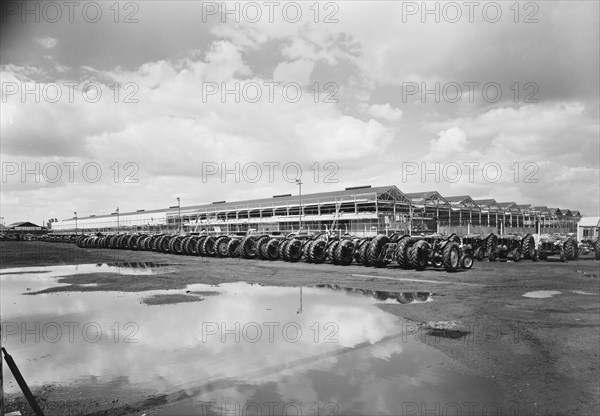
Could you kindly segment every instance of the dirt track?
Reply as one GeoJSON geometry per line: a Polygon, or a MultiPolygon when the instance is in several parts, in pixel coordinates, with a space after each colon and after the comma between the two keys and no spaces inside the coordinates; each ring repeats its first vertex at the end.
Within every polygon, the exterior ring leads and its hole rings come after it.
{"type": "MultiPolygon", "coordinates": [[[[87,275],[85,283],[96,282],[100,286],[82,288],[75,284],[66,290],[139,290],[181,288],[190,283],[213,283],[245,281],[271,285],[302,285],[329,284],[366,289],[399,292],[427,291],[436,293],[436,301],[415,305],[387,304],[382,306],[386,311],[415,322],[414,335],[448,355],[449,365],[460,371],[491,379],[500,386],[507,398],[503,408],[512,409],[513,414],[568,415],[595,415],[600,413],[599,347],[600,343],[600,262],[588,259],[565,263],[556,261],[540,262],[476,262],[472,270],[451,274],[436,270],[420,272],[400,270],[396,268],[378,269],[355,266],[340,266],[233,259],[201,258],[147,252],[94,249],[81,249],[68,244],[28,242],[1,242],[0,247],[1,269],[59,264],[135,262],[171,263],[176,271],[168,274],[115,279],[113,274],[87,275]],[[419,324],[430,322],[455,321],[458,325],[435,336],[419,324]],[[527,291],[556,290],[562,293],[552,298],[532,299],[521,296],[527,291]],[[572,291],[581,291],[594,294],[580,294],[572,291]]],[[[132,414],[139,414],[138,410],[131,409],[132,414]]]]}

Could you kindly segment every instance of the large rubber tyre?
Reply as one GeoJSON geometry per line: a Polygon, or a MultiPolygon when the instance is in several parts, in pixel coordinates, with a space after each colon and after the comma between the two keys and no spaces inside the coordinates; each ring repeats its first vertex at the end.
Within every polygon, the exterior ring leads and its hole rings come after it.
{"type": "Polygon", "coordinates": [[[486,257],[487,255],[489,261],[495,261],[498,256],[498,238],[495,234],[491,233],[490,233],[485,242],[486,244],[486,257]]]}
{"type": "Polygon", "coordinates": [[[442,262],[444,269],[448,272],[453,272],[457,271],[460,265],[460,253],[459,244],[454,242],[448,242],[444,247],[442,253],[442,262]]]}
{"type": "Polygon", "coordinates": [[[144,236],[138,235],[132,235],[132,236],[129,242],[129,249],[134,250],[138,250],[139,248],[139,240],[144,236]]]}
{"type": "Polygon", "coordinates": [[[119,236],[117,240],[117,248],[122,249],[126,248],[125,247],[125,241],[128,237],[128,235],[127,234],[123,234],[119,236]]]}
{"type": "Polygon", "coordinates": [[[395,258],[400,267],[404,269],[408,269],[410,267],[410,263],[408,257],[408,247],[410,239],[408,238],[402,238],[398,243],[394,255],[395,258]]]}
{"type": "Polygon", "coordinates": [[[564,244],[564,248],[565,254],[568,260],[575,260],[577,256],[577,250],[576,241],[571,238],[569,238],[564,244]]]}
{"type": "Polygon", "coordinates": [[[533,257],[533,253],[535,249],[535,241],[532,235],[528,234],[526,234],[523,238],[521,242],[521,257],[524,259],[532,259],[533,257]]]}
{"type": "Polygon", "coordinates": [[[286,239],[279,244],[278,249],[278,258],[284,261],[288,261],[286,255],[286,249],[287,245],[291,242],[291,239],[286,239]]]}
{"type": "Polygon", "coordinates": [[[309,258],[310,256],[310,261],[314,263],[319,264],[325,262],[327,256],[327,252],[326,248],[327,244],[325,240],[316,240],[312,242],[308,254],[309,258]]]}
{"type": "Polygon", "coordinates": [[[203,252],[205,256],[215,256],[216,252],[215,241],[216,243],[216,237],[212,236],[207,236],[209,237],[205,238],[203,242],[201,251],[203,252]]]}
{"type": "Polygon", "coordinates": [[[281,242],[280,240],[276,238],[272,238],[267,242],[266,247],[266,251],[268,258],[268,260],[273,261],[278,259],[279,257],[279,251],[278,249],[281,242]]]}
{"type": "Polygon", "coordinates": [[[182,254],[183,252],[183,239],[186,237],[180,236],[176,236],[169,241],[169,250],[171,253],[178,254],[182,254]]]}
{"type": "Polygon", "coordinates": [[[360,250],[363,244],[368,240],[364,238],[358,240],[357,241],[355,245],[354,256],[354,260],[355,262],[360,264],[361,263],[360,256],[360,250]]]}
{"type": "Polygon", "coordinates": [[[390,242],[389,238],[385,235],[380,234],[375,237],[369,244],[367,251],[367,258],[370,264],[376,267],[385,267],[387,263],[380,258],[381,253],[384,246],[390,242]]]}
{"type": "Polygon", "coordinates": [[[461,243],[460,238],[457,234],[453,233],[449,235],[446,240],[448,241],[455,242],[459,244],[461,243]]]}
{"type": "Polygon", "coordinates": [[[163,234],[159,234],[159,235],[154,236],[151,244],[151,250],[154,251],[159,251],[160,243],[161,241],[164,236],[163,234]]]}
{"type": "Polygon", "coordinates": [[[395,243],[404,235],[397,233],[393,233],[393,234],[389,236],[390,241],[391,243],[395,243]]]}
{"type": "Polygon", "coordinates": [[[463,254],[460,259],[460,267],[467,270],[472,268],[473,264],[473,257],[472,255],[467,253],[468,254],[463,254]]]}
{"type": "Polygon", "coordinates": [[[354,256],[354,245],[352,241],[348,240],[341,240],[335,249],[334,256],[338,262],[339,265],[346,266],[351,264],[353,260],[354,256]]]}
{"type": "Polygon", "coordinates": [[[169,251],[170,241],[176,237],[176,236],[169,235],[166,235],[161,239],[160,244],[159,251],[164,253],[168,253],[169,251]]]}
{"type": "Polygon", "coordinates": [[[222,258],[227,257],[229,256],[228,245],[230,241],[230,237],[226,236],[221,236],[217,238],[216,239],[214,243],[215,249],[215,255],[218,257],[222,258]]]}
{"type": "Polygon", "coordinates": [[[303,257],[306,263],[312,263],[312,260],[309,255],[311,248],[313,244],[317,240],[309,240],[311,241],[307,241],[303,246],[303,257]]]}
{"type": "Polygon", "coordinates": [[[195,238],[191,245],[191,249],[194,254],[198,256],[203,256],[206,254],[203,254],[202,250],[203,244],[205,240],[208,236],[206,235],[202,235],[196,238],[195,238]]]}
{"type": "Polygon", "coordinates": [[[477,247],[479,248],[475,249],[474,256],[478,261],[482,261],[483,260],[485,256],[484,247],[477,247]]]}
{"type": "Polygon", "coordinates": [[[239,251],[240,240],[236,238],[232,238],[229,242],[227,248],[229,257],[233,258],[240,257],[240,249],[239,251]]]}
{"type": "Polygon", "coordinates": [[[140,236],[140,237],[137,242],[137,249],[140,250],[146,250],[146,246],[150,239],[150,236],[140,236]]]}
{"type": "Polygon", "coordinates": [[[200,237],[198,244],[198,251],[199,255],[203,257],[207,256],[207,253],[206,253],[204,244],[207,238],[210,236],[204,235],[200,237]]]}
{"type": "Polygon", "coordinates": [[[410,267],[420,271],[425,269],[428,263],[428,251],[429,245],[426,241],[422,240],[414,244],[407,252],[408,256],[408,262],[410,267]]]}
{"type": "Polygon", "coordinates": [[[337,257],[336,256],[336,251],[338,244],[339,246],[340,241],[333,241],[328,245],[327,250],[327,258],[329,259],[331,263],[335,265],[339,265],[339,262],[337,257]]]}
{"type": "Polygon", "coordinates": [[[564,248],[560,250],[559,258],[561,262],[566,262],[568,261],[567,256],[565,252],[564,248]]]}
{"type": "Polygon", "coordinates": [[[189,242],[189,254],[194,256],[198,256],[200,253],[200,236],[192,236],[192,237],[189,242]]]}
{"type": "Polygon", "coordinates": [[[247,259],[252,259],[256,257],[256,242],[253,236],[246,236],[240,243],[241,257],[247,259]]]}
{"type": "Polygon", "coordinates": [[[359,261],[363,266],[370,267],[371,265],[367,255],[368,249],[371,241],[370,239],[365,241],[364,241],[360,247],[358,257],[359,255],[359,261]]]}
{"type": "Polygon", "coordinates": [[[115,234],[109,237],[109,239],[108,244],[109,248],[114,249],[118,248],[117,247],[118,234],[115,234]]]}
{"type": "Polygon", "coordinates": [[[294,238],[286,245],[285,250],[285,257],[287,261],[292,262],[297,262],[301,259],[302,255],[302,241],[294,238]]]}
{"type": "Polygon", "coordinates": [[[258,258],[262,260],[268,260],[268,254],[266,249],[266,245],[271,238],[267,235],[263,235],[256,240],[256,253],[258,258]]]}
{"type": "Polygon", "coordinates": [[[186,236],[182,239],[181,244],[181,254],[185,255],[189,255],[191,254],[190,249],[190,243],[193,237],[194,236],[186,236]]]}
{"type": "Polygon", "coordinates": [[[521,250],[518,248],[517,248],[513,250],[511,260],[514,262],[519,262],[521,258],[521,250]]]}
{"type": "Polygon", "coordinates": [[[174,247],[176,242],[180,237],[178,236],[176,236],[169,239],[168,248],[168,252],[173,253],[173,254],[176,253],[175,247],[174,247]]]}

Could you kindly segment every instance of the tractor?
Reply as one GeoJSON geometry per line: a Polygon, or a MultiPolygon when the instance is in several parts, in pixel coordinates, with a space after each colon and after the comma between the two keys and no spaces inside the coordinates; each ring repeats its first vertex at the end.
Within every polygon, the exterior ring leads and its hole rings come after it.
{"type": "Polygon", "coordinates": [[[583,255],[594,254],[595,260],[600,260],[600,243],[597,237],[593,239],[583,239],[578,247],[578,254],[583,255]]]}
{"type": "Polygon", "coordinates": [[[462,268],[469,269],[472,265],[472,254],[461,251],[460,239],[454,234],[448,237],[437,234],[422,236],[414,236],[395,234],[389,237],[380,234],[368,242],[365,259],[369,264],[378,267],[383,267],[395,261],[403,268],[408,269],[412,268],[423,271],[429,264],[435,267],[444,267],[449,273],[462,268]]]}
{"type": "Polygon", "coordinates": [[[504,260],[512,260],[513,262],[517,262],[521,260],[522,254],[521,250],[522,246],[522,237],[512,234],[505,235],[498,236],[496,242],[496,251],[498,254],[498,258],[504,260]]]}
{"type": "Polygon", "coordinates": [[[544,260],[551,256],[559,256],[561,262],[565,262],[568,260],[575,260],[578,256],[578,249],[576,240],[572,237],[563,237],[556,235],[543,234],[539,236],[537,244],[537,251],[539,259],[544,260]]]}

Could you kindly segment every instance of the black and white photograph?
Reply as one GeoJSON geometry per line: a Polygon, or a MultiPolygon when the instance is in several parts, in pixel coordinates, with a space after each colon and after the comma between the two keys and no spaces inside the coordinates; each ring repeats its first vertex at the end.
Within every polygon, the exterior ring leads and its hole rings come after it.
{"type": "Polygon", "coordinates": [[[600,414],[600,5],[597,0],[400,1],[388,0],[207,1],[195,0],[6,0],[0,4],[0,414],[10,416],[595,416],[600,414]]]}

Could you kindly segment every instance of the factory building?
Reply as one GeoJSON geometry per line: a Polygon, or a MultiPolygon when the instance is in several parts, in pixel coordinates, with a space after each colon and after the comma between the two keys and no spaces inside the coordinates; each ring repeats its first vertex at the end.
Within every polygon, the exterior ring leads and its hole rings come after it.
{"type": "Polygon", "coordinates": [[[474,199],[468,195],[444,197],[436,191],[417,193],[404,193],[394,185],[374,187],[368,186],[347,188],[343,190],[302,195],[282,194],[267,198],[239,201],[216,201],[208,204],[185,206],[173,206],[165,209],[143,210],[68,218],[52,224],[54,232],[143,232],[154,233],[179,231],[229,233],[245,232],[251,229],[267,233],[287,233],[299,230],[318,231],[336,230],[358,236],[374,235],[380,232],[422,232],[426,231],[455,232],[463,234],[478,232],[534,232],[539,224],[543,232],[575,232],[580,215],[577,211],[517,204],[513,202],[497,202],[492,199],[474,199]]]}

